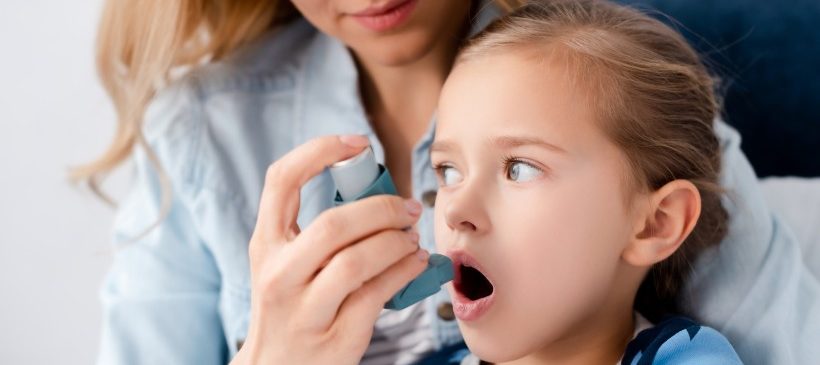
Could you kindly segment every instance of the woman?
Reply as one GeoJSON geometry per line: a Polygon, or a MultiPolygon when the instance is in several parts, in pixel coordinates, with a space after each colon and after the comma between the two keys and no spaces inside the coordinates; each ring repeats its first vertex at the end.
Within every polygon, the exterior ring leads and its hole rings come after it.
{"type": "MultiPolygon", "coordinates": [[[[404,311],[380,313],[384,300],[422,270],[426,251],[434,248],[431,215],[437,184],[428,156],[435,123],[430,121],[442,85],[461,41],[516,5],[517,1],[467,1],[403,0],[374,2],[349,0],[111,1],[106,6],[99,34],[99,71],[117,109],[120,125],[110,149],[95,162],[75,171],[75,177],[89,179],[93,187],[99,178],[133,153],[137,175],[133,190],[120,205],[113,234],[118,251],[102,293],[106,317],[99,362],[106,363],[277,363],[411,363],[438,349],[462,341],[445,290],[404,311]],[[355,154],[369,143],[391,171],[402,198],[379,197],[330,209],[334,190],[324,166],[355,154]],[[418,236],[399,230],[415,222],[418,236]]],[[[730,129],[718,129],[719,135],[726,141],[727,176],[742,199],[759,200],[759,194],[748,186],[756,183],[730,129]]],[[[694,306],[698,315],[735,307],[741,299],[712,296],[700,297],[694,306]]],[[[714,286],[718,292],[731,283],[757,277],[755,268],[724,272],[714,286]]],[[[764,256],[768,241],[757,241],[741,250],[757,259],[764,256]]],[[[731,232],[721,247],[740,247],[738,234],[731,232]]],[[[730,210],[733,219],[751,224],[748,212],[730,210]]],[[[726,331],[742,357],[744,346],[731,336],[739,332],[726,331]]],[[[712,323],[703,321],[721,330],[736,322],[712,323]]],[[[711,282],[695,281],[693,287],[710,289],[711,282]]]]}

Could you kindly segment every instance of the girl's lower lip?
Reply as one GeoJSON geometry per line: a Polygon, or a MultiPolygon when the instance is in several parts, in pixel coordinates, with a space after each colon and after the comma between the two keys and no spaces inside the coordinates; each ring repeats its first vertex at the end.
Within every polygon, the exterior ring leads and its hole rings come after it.
{"type": "Polygon", "coordinates": [[[398,26],[408,19],[415,7],[418,0],[408,0],[384,13],[373,15],[355,15],[353,16],[360,24],[369,29],[376,31],[385,31],[394,28],[398,26]]]}
{"type": "Polygon", "coordinates": [[[470,321],[474,321],[478,319],[490,309],[494,301],[494,292],[487,296],[476,300],[472,300],[466,297],[457,290],[454,290],[455,294],[453,300],[453,310],[455,315],[459,320],[467,322],[470,321]]]}

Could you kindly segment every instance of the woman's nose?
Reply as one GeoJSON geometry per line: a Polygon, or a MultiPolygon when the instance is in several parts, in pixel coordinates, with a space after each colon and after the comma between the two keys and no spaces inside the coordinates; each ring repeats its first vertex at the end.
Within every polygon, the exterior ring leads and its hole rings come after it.
{"type": "Polygon", "coordinates": [[[446,204],[444,213],[446,223],[450,229],[458,231],[477,233],[483,232],[489,229],[489,219],[484,204],[484,200],[477,187],[464,186],[456,192],[452,192],[446,204]]]}

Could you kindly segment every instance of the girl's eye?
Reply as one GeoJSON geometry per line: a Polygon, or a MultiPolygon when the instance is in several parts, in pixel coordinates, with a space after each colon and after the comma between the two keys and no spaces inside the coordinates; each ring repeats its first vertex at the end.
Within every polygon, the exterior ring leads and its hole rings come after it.
{"type": "Polygon", "coordinates": [[[510,160],[505,165],[507,178],[516,182],[527,182],[539,177],[543,173],[540,169],[532,165],[522,161],[510,160]]]}
{"type": "Polygon", "coordinates": [[[462,179],[462,176],[454,167],[446,165],[439,165],[434,168],[436,169],[444,186],[447,186],[459,183],[462,179]]]}

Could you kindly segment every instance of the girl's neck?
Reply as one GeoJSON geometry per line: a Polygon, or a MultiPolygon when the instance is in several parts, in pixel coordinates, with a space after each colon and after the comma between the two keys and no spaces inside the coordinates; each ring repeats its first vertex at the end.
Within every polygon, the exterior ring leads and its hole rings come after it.
{"type": "Polygon", "coordinates": [[[622,356],[635,331],[635,321],[632,306],[617,308],[598,312],[595,316],[576,326],[572,335],[550,344],[525,357],[498,365],[521,365],[572,364],[616,364],[622,356]]]}

